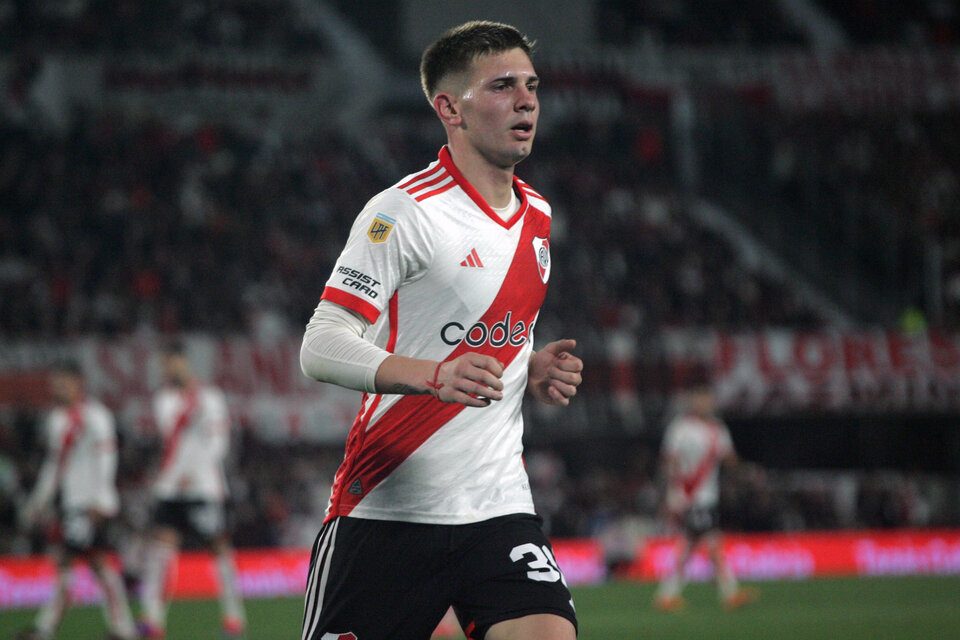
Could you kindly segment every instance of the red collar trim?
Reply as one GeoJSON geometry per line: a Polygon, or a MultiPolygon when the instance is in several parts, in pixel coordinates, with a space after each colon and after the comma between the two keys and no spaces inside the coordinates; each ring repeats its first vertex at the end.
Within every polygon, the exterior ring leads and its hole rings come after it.
{"type": "Polygon", "coordinates": [[[507,229],[511,228],[518,220],[522,219],[528,207],[528,198],[526,192],[520,187],[517,177],[513,176],[513,184],[514,190],[520,199],[520,205],[516,213],[508,220],[504,221],[491,208],[484,199],[461,173],[454,163],[450,155],[448,147],[444,144],[438,155],[439,161],[455,180],[458,185],[488,217],[501,226],[507,229]]]}

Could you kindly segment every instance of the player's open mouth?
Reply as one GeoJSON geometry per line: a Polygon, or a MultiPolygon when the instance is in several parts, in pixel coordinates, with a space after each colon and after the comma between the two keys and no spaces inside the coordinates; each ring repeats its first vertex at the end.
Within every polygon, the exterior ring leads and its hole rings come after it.
{"type": "Polygon", "coordinates": [[[525,122],[523,123],[519,123],[510,128],[518,138],[526,139],[532,136],[533,127],[532,123],[525,122]]]}

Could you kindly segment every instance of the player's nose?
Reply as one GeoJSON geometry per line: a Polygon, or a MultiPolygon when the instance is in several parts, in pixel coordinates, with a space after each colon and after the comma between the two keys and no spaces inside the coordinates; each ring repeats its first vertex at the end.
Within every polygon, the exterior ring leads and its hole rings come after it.
{"type": "Polygon", "coordinates": [[[518,111],[529,111],[531,112],[535,110],[537,106],[537,98],[534,92],[525,87],[521,87],[519,90],[517,101],[515,106],[518,111]]]}

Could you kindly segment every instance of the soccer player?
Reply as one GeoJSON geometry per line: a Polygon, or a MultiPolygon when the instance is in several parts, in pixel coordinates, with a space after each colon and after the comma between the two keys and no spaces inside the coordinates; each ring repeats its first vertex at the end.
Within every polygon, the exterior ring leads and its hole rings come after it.
{"type": "Polygon", "coordinates": [[[375,196],[359,214],[305,333],[301,351],[301,368],[311,378],[366,392],[335,479],[325,521],[313,548],[301,638],[426,639],[452,604],[469,639],[575,639],[575,612],[569,591],[536,515],[522,459],[521,399],[526,392],[544,403],[567,406],[581,380],[582,361],[570,353],[576,342],[562,339],[534,352],[532,333],[550,276],[550,206],[534,189],[514,176],[514,166],[530,154],[539,114],[538,79],[530,57],[531,43],[513,26],[475,21],[449,30],[425,51],[421,63],[422,86],[448,137],[436,161],[375,196]]]}
{"type": "Polygon", "coordinates": [[[113,416],[105,406],[85,395],[81,368],[77,362],[67,361],[56,366],[49,378],[51,392],[56,405],[46,421],[48,449],[35,486],[21,513],[21,524],[28,529],[34,526],[57,496],[55,538],[51,553],[57,569],[54,591],[51,598],[41,609],[33,628],[18,636],[26,640],[45,640],[52,638],[62,619],[69,601],[68,590],[72,563],[78,558],[85,560],[92,569],[102,591],[105,616],[111,638],[130,639],[137,635],[121,577],[107,558],[106,524],[119,512],[119,498],[115,481],[117,465],[117,443],[113,416]]]}
{"type": "Polygon", "coordinates": [[[699,383],[685,394],[683,413],[670,422],[666,430],[662,447],[662,456],[667,478],[666,507],[671,523],[682,532],[675,566],[659,585],[654,602],[657,608],[673,612],[686,606],[681,594],[685,581],[685,566],[697,546],[702,543],[707,546],[714,566],[720,598],[726,608],[737,608],[755,599],[755,592],[740,588],[722,553],[718,514],[719,490],[719,471],[722,464],[737,464],[737,458],[728,429],[716,415],[713,392],[706,383],[699,383]]]}
{"type": "Polygon", "coordinates": [[[213,552],[219,580],[223,628],[226,636],[241,636],[245,626],[245,612],[236,582],[234,556],[225,519],[226,480],[223,465],[229,442],[229,417],[225,398],[220,390],[203,383],[194,375],[184,344],[176,342],[167,346],[162,355],[162,366],[168,386],[157,394],[154,405],[156,425],[164,442],[158,473],[153,485],[153,494],[157,500],[152,527],[147,544],[142,589],[142,609],[141,632],[145,638],[164,638],[167,607],[166,597],[169,592],[165,587],[184,535],[191,535],[204,542],[213,552]]]}

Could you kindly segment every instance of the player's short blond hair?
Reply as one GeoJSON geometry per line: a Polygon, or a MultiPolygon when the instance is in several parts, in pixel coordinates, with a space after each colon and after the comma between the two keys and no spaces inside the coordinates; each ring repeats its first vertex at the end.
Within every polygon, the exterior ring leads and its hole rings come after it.
{"type": "Polygon", "coordinates": [[[531,56],[535,43],[511,25],[489,21],[471,21],[450,29],[424,51],[420,66],[421,85],[428,100],[432,100],[440,83],[446,76],[466,71],[478,56],[499,53],[517,48],[531,56]]]}

